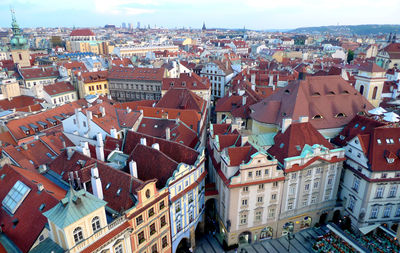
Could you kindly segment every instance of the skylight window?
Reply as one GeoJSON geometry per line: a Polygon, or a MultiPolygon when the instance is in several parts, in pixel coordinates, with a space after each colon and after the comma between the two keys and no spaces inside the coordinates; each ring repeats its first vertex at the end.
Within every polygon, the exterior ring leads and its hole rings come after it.
{"type": "Polygon", "coordinates": [[[280,148],[283,148],[284,147],[284,143],[281,143],[280,146],[280,148]]]}
{"type": "Polygon", "coordinates": [[[381,140],[379,139],[377,139],[377,143],[380,144],[381,144],[381,140]]]}
{"type": "Polygon", "coordinates": [[[12,188],[8,193],[4,199],[3,198],[2,204],[5,209],[11,213],[14,214],[23,201],[31,190],[30,188],[20,181],[17,181],[12,188]]]}
{"type": "Polygon", "coordinates": [[[119,188],[117,191],[117,196],[120,196],[120,194],[122,190],[122,188],[119,188]]]}
{"type": "Polygon", "coordinates": [[[367,127],[363,126],[362,125],[361,130],[365,130],[365,128],[367,127]]]}
{"type": "Polygon", "coordinates": [[[356,128],[360,125],[358,124],[359,123],[355,124],[354,128],[356,128]]]}
{"type": "Polygon", "coordinates": [[[105,188],[106,189],[108,189],[110,187],[111,183],[108,183],[105,188]]]}

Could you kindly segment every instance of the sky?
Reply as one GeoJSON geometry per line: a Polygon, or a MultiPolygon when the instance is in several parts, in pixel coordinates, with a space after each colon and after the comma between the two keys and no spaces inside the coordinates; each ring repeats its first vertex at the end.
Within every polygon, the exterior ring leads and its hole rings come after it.
{"type": "Polygon", "coordinates": [[[14,8],[18,22],[21,27],[89,27],[103,26],[107,24],[113,24],[120,27],[122,22],[131,23],[136,27],[137,22],[141,23],[142,27],[147,25],[168,28],[201,28],[204,20],[207,28],[243,28],[256,30],[267,29],[289,29],[301,27],[333,25],[386,24],[400,24],[400,0],[66,0],[0,0],[0,27],[10,27],[11,20],[10,7],[14,8]]]}

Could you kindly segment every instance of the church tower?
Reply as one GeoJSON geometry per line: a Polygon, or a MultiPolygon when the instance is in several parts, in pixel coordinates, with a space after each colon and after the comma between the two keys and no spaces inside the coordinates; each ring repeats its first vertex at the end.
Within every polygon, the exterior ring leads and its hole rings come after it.
{"type": "Polygon", "coordinates": [[[205,22],[203,20],[202,32],[205,32],[206,30],[205,22]]]}
{"type": "Polygon", "coordinates": [[[373,106],[378,107],[382,100],[381,94],[383,89],[384,83],[386,79],[385,75],[386,71],[374,63],[367,63],[366,65],[362,65],[359,69],[358,73],[355,77],[356,81],[355,85],[355,89],[359,91],[373,106]]]}
{"type": "Polygon", "coordinates": [[[17,23],[14,10],[11,10],[12,18],[12,30],[13,34],[10,43],[11,55],[14,63],[19,65],[21,67],[28,67],[31,65],[30,62],[30,56],[29,49],[27,41],[23,36],[18,24],[17,23]]]}

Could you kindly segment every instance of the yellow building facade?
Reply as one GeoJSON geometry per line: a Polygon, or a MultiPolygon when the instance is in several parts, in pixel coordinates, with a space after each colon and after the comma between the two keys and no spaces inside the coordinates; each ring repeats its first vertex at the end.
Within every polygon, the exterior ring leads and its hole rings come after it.
{"type": "Polygon", "coordinates": [[[81,73],[78,77],[78,89],[80,98],[83,98],[88,95],[108,95],[109,93],[109,87],[107,77],[107,71],[98,71],[96,72],[87,72],[81,73]]]}

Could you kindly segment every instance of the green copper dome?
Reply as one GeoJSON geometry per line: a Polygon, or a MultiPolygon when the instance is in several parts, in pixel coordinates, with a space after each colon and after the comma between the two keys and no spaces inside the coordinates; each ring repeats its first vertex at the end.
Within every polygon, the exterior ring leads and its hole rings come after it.
{"type": "Polygon", "coordinates": [[[11,46],[11,49],[28,49],[28,43],[26,39],[23,36],[20,29],[18,24],[17,23],[14,10],[11,10],[12,16],[12,27],[13,35],[10,42],[11,46]]]}

